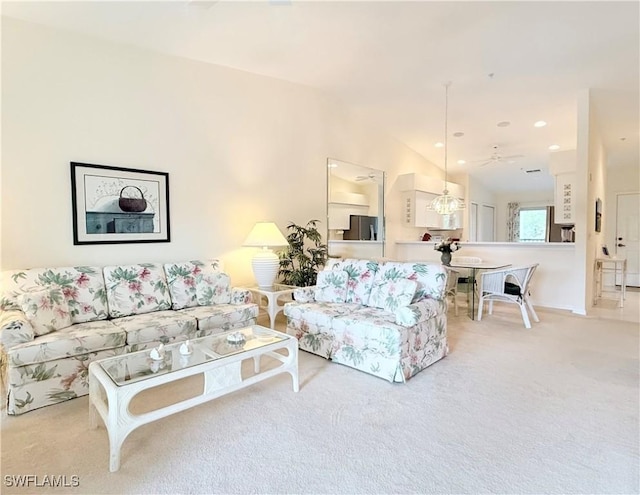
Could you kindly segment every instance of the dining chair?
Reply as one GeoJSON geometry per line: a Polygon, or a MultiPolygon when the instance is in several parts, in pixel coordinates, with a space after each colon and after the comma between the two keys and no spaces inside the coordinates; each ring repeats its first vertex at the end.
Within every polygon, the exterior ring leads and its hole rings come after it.
{"type": "Polygon", "coordinates": [[[489,303],[488,314],[492,314],[494,301],[500,301],[518,304],[520,308],[524,324],[526,328],[530,329],[531,325],[527,310],[529,310],[534,321],[539,323],[539,319],[531,303],[529,285],[538,264],[537,264],[486,271],[480,274],[479,285],[479,299],[477,320],[481,321],[485,301],[489,303]]]}
{"type": "Polygon", "coordinates": [[[447,282],[445,292],[445,297],[447,298],[451,297],[453,302],[455,316],[458,316],[457,291],[458,293],[458,281],[459,273],[457,270],[447,266],[444,267],[447,271],[447,282]]]}
{"type": "MultiPolygon", "coordinates": [[[[465,268],[456,268],[459,272],[458,281],[459,284],[465,284],[465,290],[467,293],[467,300],[470,296],[470,289],[469,285],[470,279],[470,274],[469,269],[465,268]]],[[[482,263],[483,259],[479,257],[471,256],[454,256],[453,261],[459,262],[461,263],[478,264],[482,263]]],[[[473,287],[474,291],[477,287],[473,287]]]]}

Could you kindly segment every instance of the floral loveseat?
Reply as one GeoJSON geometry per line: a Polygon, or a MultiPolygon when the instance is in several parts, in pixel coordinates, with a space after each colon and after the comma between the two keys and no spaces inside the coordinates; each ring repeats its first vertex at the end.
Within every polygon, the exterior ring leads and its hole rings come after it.
{"type": "Polygon", "coordinates": [[[123,353],[155,347],[160,344],[199,337],[255,323],[259,311],[248,290],[230,288],[229,276],[222,272],[218,259],[164,264],[145,263],[136,265],[97,267],[89,266],[19,270],[0,273],[0,352],[2,379],[7,395],[7,413],[13,415],[88,394],[88,365],[93,361],[123,353]]]}
{"type": "Polygon", "coordinates": [[[298,289],[293,293],[295,301],[285,304],[284,312],[287,317],[287,333],[296,336],[302,349],[393,382],[403,382],[445,356],[448,351],[446,335],[447,320],[445,292],[447,273],[442,265],[426,263],[382,262],[352,259],[332,260],[318,275],[317,286],[298,289]]]}

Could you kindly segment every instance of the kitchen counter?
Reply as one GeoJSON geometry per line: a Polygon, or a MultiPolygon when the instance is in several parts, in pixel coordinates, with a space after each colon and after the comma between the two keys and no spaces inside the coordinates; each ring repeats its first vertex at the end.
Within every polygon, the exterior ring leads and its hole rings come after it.
{"type": "MultiPolygon", "coordinates": [[[[503,242],[470,242],[460,241],[461,249],[453,253],[453,261],[459,256],[475,256],[489,262],[504,262],[516,266],[540,263],[533,277],[531,285],[532,300],[535,305],[559,309],[574,310],[580,307],[578,301],[580,294],[575,274],[575,243],[525,243],[503,242]]],[[[440,262],[440,253],[434,249],[435,241],[395,241],[395,258],[401,261],[419,261],[440,262]]]]}

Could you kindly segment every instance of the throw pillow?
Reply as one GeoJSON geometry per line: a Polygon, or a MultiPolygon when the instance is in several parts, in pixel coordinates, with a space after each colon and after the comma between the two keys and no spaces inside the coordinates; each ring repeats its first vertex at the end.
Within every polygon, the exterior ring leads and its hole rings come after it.
{"type": "Polygon", "coordinates": [[[231,302],[231,293],[230,278],[227,274],[220,272],[206,271],[196,280],[196,294],[198,305],[205,306],[219,304],[227,304],[231,302]]]}
{"type": "Polygon", "coordinates": [[[406,279],[385,279],[374,285],[372,289],[368,306],[380,308],[386,311],[393,312],[397,309],[403,307],[408,306],[411,302],[416,291],[418,285],[414,280],[406,279]]]}
{"type": "Polygon", "coordinates": [[[347,288],[347,284],[349,276],[346,271],[330,270],[324,270],[319,272],[317,277],[315,299],[316,301],[321,302],[344,303],[346,300],[347,288]]]}
{"type": "Polygon", "coordinates": [[[70,312],[68,303],[62,292],[58,287],[49,289],[31,292],[26,292],[19,297],[19,303],[29,322],[33,328],[34,334],[38,336],[44,335],[57,330],[71,326],[70,312]]]}

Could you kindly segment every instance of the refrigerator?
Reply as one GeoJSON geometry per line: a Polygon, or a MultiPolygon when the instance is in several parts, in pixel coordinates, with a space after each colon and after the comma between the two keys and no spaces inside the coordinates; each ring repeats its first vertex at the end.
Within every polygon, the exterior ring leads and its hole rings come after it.
{"type": "Polygon", "coordinates": [[[350,226],[349,230],[345,230],[343,236],[343,240],[377,240],[377,217],[361,215],[350,215],[350,226]]]}

